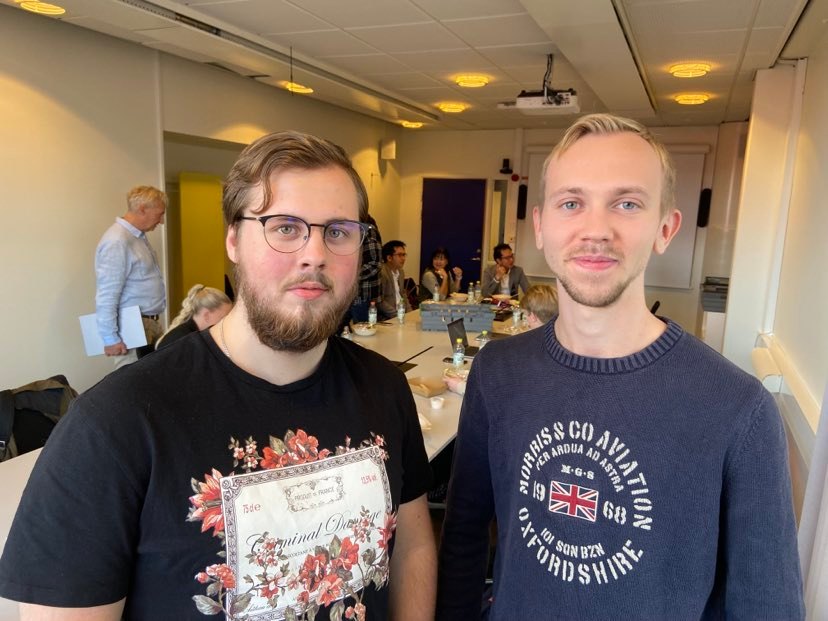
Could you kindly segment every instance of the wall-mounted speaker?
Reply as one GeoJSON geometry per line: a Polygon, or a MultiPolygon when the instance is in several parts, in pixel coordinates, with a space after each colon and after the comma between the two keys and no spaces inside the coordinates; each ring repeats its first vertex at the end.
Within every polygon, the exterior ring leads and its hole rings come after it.
{"type": "Polygon", "coordinates": [[[396,139],[382,139],[380,145],[380,155],[381,159],[386,160],[394,160],[396,157],[396,139]]]}
{"type": "Polygon", "coordinates": [[[707,227],[709,220],[712,192],[711,188],[703,188],[700,195],[697,218],[697,227],[702,228],[707,227]]]}
{"type": "Polygon", "coordinates": [[[521,184],[518,186],[517,209],[517,218],[522,220],[526,218],[527,203],[528,193],[528,186],[525,184],[521,184]]]}
{"type": "Polygon", "coordinates": [[[509,158],[504,158],[502,161],[502,168],[500,169],[500,173],[503,174],[510,174],[513,172],[511,167],[509,158]]]}

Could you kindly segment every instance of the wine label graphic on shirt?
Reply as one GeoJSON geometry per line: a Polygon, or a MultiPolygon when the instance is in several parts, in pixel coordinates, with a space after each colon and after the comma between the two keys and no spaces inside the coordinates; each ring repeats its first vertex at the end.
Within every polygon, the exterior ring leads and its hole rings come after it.
{"type": "Polygon", "coordinates": [[[325,607],[331,619],[366,620],[369,606],[363,597],[369,584],[376,590],[386,587],[389,573],[389,549],[396,526],[389,479],[384,465],[388,457],[383,436],[375,434],[353,447],[350,437],[333,451],[320,447],[317,439],[300,429],[287,431],[283,439],[270,436],[268,445],[260,449],[253,436],[244,440],[229,438],[234,467],[240,467],[245,473],[224,475],[215,468],[201,480],[191,479],[192,492],[187,521],[201,523],[201,533],[211,533],[223,546],[217,553],[223,561],[208,565],[193,578],[204,587],[204,593],[192,596],[195,608],[203,615],[222,615],[228,621],[310,621],[325,607]]]}
{"type": "Polygon", "coordinates": [[[617,581],[634,572],[645,556],[644,548],[655,525],[652,502],[646,476],[631,447],[619,436],[608,430],[597,429],[592,423],[573,420],[556,422],[540,429],[529,441],[518,472],[518,492],[526,498],[517,512],[517,518],[527,553],[552,576],[563,581],[592,587],[617,581]]]}
{"type": "MultiPolygon", "coordinates": [[[[251,600],[245,611],[253,619],[259,618],[256,613],[266,613],[261,618],[283,618],[286,608],[302,604],[302,592],[313,593],[315,586],[342,597],[348,589],[358,591],[365,586],[365,572],[357,567],[362,563],[356,552],[342,556],[343,546],[357,548],[359,522],[370,524],[381,523],[391,508],[390,490],[380,449],[376,446],[302,465],[225,477],[221,481],[223,510],[225,521],[227,564],[237,576],[248,577],[251,585],[263,571],[273,582],[273,592],[280,595],[278,606],[275,610],[270,606],[267,587],[251,600]],[[329,557],[334,557],[349,565],[347,573],[327,572],[317,580],[310,574],[317,573],[319,563],[328,564],[329,557]],[[338,540],[338,550],[331,552],[331,543],[338,540]],[[302,580],[304,571],[311,580],[302,580]]],[[[359,551],[372,550],[374,559],[382,558],[384,551],[377,546],[378,540],[375,536],[372,544],[359,551]]],[[[245,593],[245,589],[236,588],[236,594],[245,593]]]]}

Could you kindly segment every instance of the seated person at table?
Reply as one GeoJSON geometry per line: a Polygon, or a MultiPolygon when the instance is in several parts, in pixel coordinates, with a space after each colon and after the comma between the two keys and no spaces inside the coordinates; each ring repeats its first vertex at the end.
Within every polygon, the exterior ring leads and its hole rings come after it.
{"type": "Polygon", "coordinates": [[[508,295],[514,298],[518,293],[518,286],[525,294],[529,287],[529,282],[522,268],[514,264],[515,257],[512,248],[507,244],[503,243],[495,246],[493,250],[493,257],[495,261],[495,265],[487,267],[483,272],[481,289],[483,297],[488,297],[498,294],[508,295]]]}
{"type": "Polygon", "coordinates": [[[232,307],[232,303],[227,295],[218,289],[198,284],[191,288],[182,303],[182,309],[172,322],[167,332],[161,337],[156,345],[156,349],[160,349],[191,333],[204,330],[216,324],[226,316],[232,307]]]}
{"type": "Polygon", "coordinates": [[[383,263],[380,273],[380,299],[378,307],[378,313],[381,319],[388,319],[396,316],[397,303],[402,298],[408,313],[412,310],[406,295],[404,285],[405,276],[403,268],[407,257],[405,243],[399,240],[392,240],[383,245],[382,250],[383,263]]]}
{"type": "Polygon", "coordinates": [[[450,257],[447,249],[443,247],[437,247],[431,255],[431,265],[425,269],[420,282],[420,300],[433,299],[434,289],[438,288],[440,300],[446,300],[451,293],[459,292],[462,275],[462,269],[458,267],[448,268],[450,257]]]}
{"type": "Polygon", "coordinates": [[[538,284],[530,287],[520,302],[522,307],[527,314],[526,317],[530,330],[541,326],[548,322],[557,312],[557,292],[553,286],[542,284],[538,284]]]}

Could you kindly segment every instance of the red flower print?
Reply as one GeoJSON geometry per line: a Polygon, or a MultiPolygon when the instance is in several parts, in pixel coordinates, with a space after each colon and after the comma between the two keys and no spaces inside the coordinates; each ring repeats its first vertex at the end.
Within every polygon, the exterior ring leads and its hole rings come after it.
{"type": "Polygon", "coordinates": [[[221,584],[223,588],[228,589],[235,588],[236,584],[235,577],[231,568],[225,564],[215,564],[206,568],[205,572],[208,576],[216,578],[221,584]]]}
{"type": "Polygon", "coordinates": [[[334,601],[340,598],[342,594],[342,588],[343,580],[335,574],[330,574],[322,580],[317,597],[317,603],[321,605],[328,606],[334,601]]]}
{"type": "Polygon", "coordinates": [[[354,607],[353,606],[349,606],[345,611],[344,613],[344,617],[348,619],[353,619],[355,615],[354,607]]]}
{"type": "Polygon", "coordinates": [[[359,551],[359,545],[352,543],[350,537],[345,537],[342,541],[339,556],[332,561],[335,567],[339,567],[346,570],[350,570],[353,565],[357,564],[359,559],[358,555],[359,551]]]}
{"type": "Polygon", "coordinates": [[[305,560],[299,572],[299,577],[307,591],[311,592],[315,590],[326,574],[326,558],[322,555],[307,555],[305,560]]]}
{"type": "Polygon", "coordinates": [[[379,548],[386,548],[389,541],[393,535],[396,527],[396,515],[393,513],[386,513],[385,526],[380,528],[380,540],[378,543],[379,548]]]}
{"type": "Polygon", "coordinates": [[[308,591],[304,591],[298,596],[297,597],[297,602],[301,604],[305,604],[306,605],[309,601],[309,593],[308,591]]]}
{"type": "Polygon", "coordinates": [[[204,584],[208,582],[209,582],[210,578],[207,573],[203,572],[199,572],[195,577],[196,580],[200,583],[204,584]]]}
{"type": "Polygon", "coordinates": [[[263,450],[263,454],[264,456],[260,463],[260,467],[264,469],[273,469],[277,468],[281,466],[280,459],[281,456],[277,454],[274,450],[269,447],[265,447],[263,450]]]}
{"type": "Polygon", "coordinates": [[[205,474],[205,481],[196,483],[200,492],[189,498],[192,507],[187,521],[202,521],[201,532],[205,532],[211,528],[213,529],[213,537],[224,531],[224,521],[221,509],[221,494],[219,481],[223,474],[213,468],[212,474],[205,474]]]}
{"type": "Polygon", "coordinates": [[[354,608],[358,621],[365,621],[366,611],[366,606],[360,602],[360,603],[355,604],[354,608]]]}
{"type": "Polygon", "coordinates": [[[317,452],[318,441],[314,436],[310,436],[303,430],[299,429],[294,436],[287,441],[289,451],[297,454],[301,458],[315,457],[317,452]]]}

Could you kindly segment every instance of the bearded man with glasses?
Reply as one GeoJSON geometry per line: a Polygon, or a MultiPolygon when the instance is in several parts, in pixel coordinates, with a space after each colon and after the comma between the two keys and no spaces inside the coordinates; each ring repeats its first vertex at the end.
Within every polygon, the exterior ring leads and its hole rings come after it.
{"type": "Polygon", "coordinates": [[[238,296],[232,312],[210,330],[194,334],[103,381],[77,399],[37,463],[0,563],[0,595],[23,602],[22,618],[82,619],[191,619],[210,614],[238,620],[265,613],[270,618],[431,619],[434,611],[436,557],[426,501],[430,473],[413,399],[404,377],[387,359],[332,335],[354,297],[368,205],[365,188],[344,151],[333,143],[303,134],[286,132],[263,137],[244,150],[226,180],[223,201],[228,256],[235,265],[238,296]]]}

